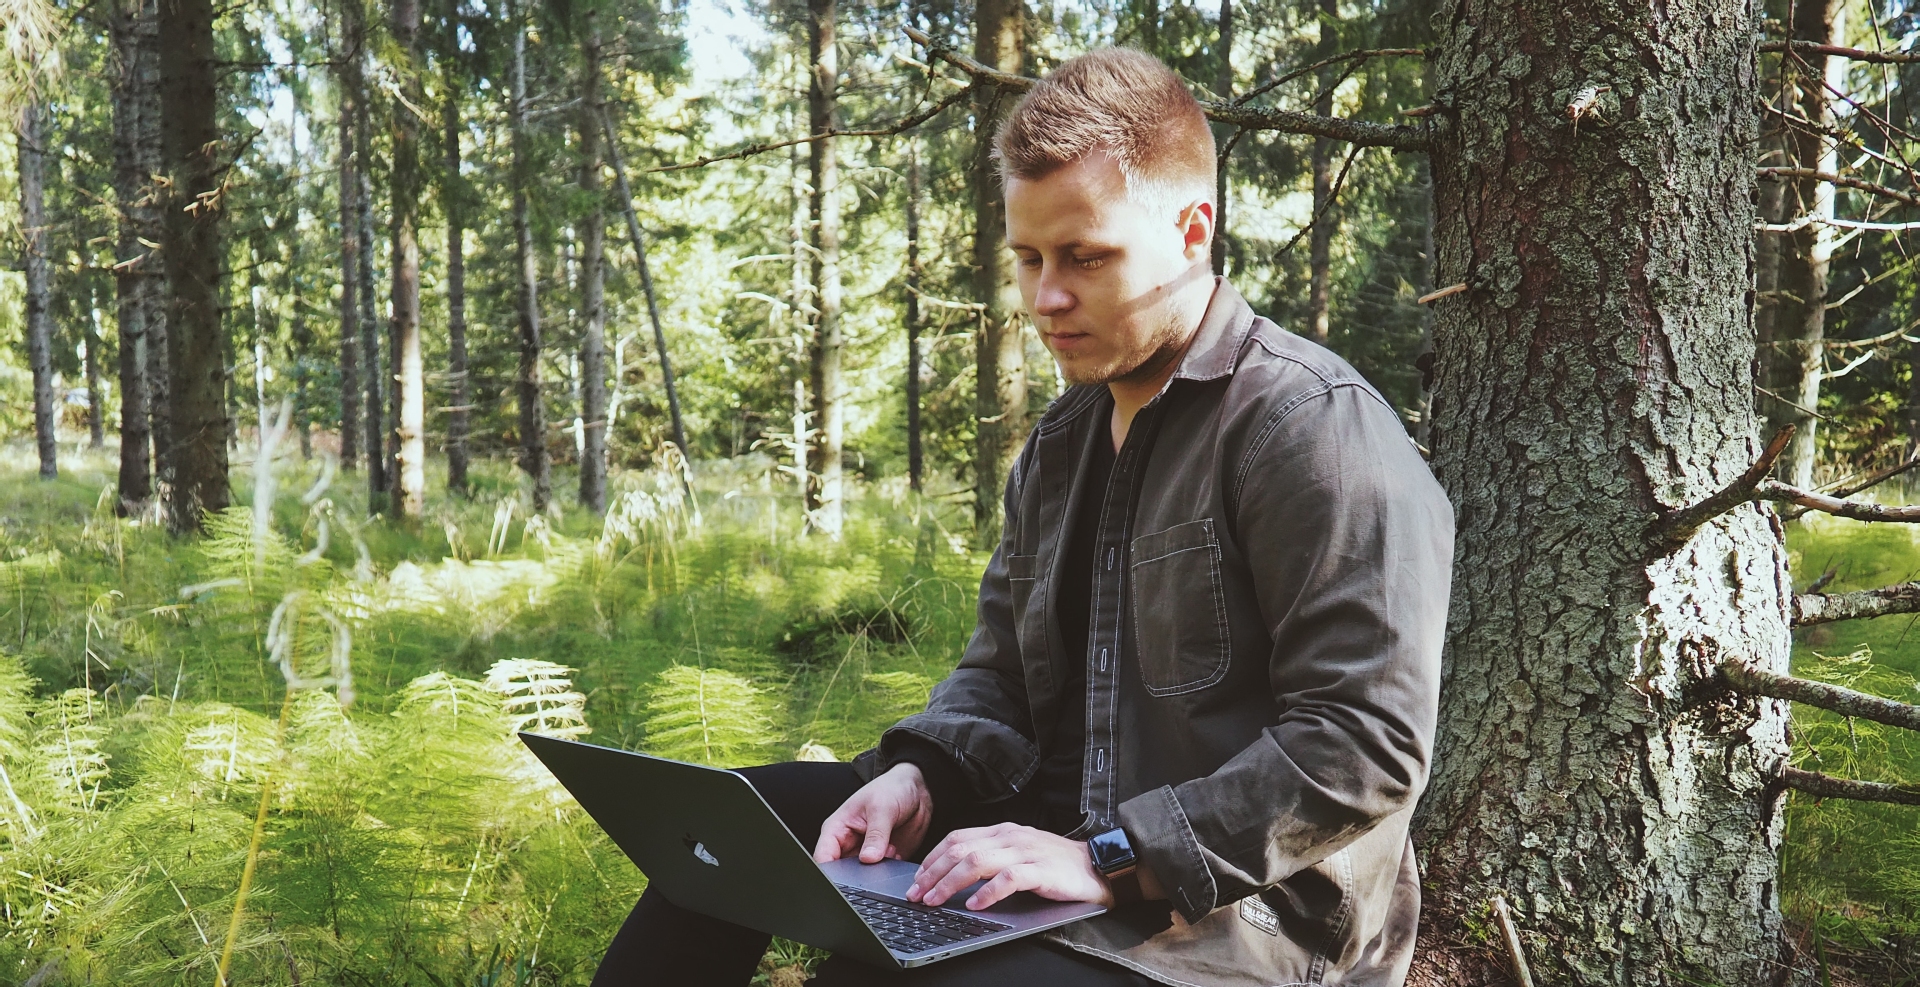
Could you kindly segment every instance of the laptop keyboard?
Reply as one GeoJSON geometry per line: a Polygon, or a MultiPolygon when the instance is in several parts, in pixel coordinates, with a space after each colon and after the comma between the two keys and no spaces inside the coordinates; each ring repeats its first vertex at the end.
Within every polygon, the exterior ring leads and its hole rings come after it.
{"type": "Polygon", "coordinates": [[[944,909],[912,904],[849,886],[836,885],[865,921],[890,949],[905,953],[917,953],[1008,930],[1011,926],[944,909]]]}

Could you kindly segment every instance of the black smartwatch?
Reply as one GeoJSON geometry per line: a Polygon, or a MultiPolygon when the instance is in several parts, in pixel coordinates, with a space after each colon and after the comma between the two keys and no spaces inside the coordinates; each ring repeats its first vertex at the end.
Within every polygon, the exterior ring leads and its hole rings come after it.
{"type": "Polygon", "coordinates": [[[1124,830],[1117,827],[1092,837],[1087,843],[1094,868],[1103,874],[1115,895],[1116,902],[1123,903],[1140,900],[1141,896],[1137,873],[1137,856],[1124,830]]]}

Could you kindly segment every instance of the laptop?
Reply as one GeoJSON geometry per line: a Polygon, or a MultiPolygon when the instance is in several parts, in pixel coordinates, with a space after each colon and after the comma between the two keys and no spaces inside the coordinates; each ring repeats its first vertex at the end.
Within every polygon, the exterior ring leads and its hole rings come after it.
{"type": "MultiPolygon", "coordinates": [[[[746,779],[735,772],[521,732],[520,738],[607,834],[669,900],[683,908],[884,967],[905,968],[921,966],[1104,913],[1095,903],[1051,901],[1023,891],[981,911],[916,904],[905,899],[918,865],[897,859],[866,865],[853,856],[819,865],[746,779]]],[[[950,899],[962,903],[973,887],[950,899]]]]}

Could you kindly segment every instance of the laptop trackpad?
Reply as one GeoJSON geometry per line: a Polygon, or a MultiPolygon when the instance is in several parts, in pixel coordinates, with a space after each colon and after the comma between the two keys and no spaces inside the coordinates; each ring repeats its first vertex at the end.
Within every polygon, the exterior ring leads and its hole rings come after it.
{"type": "MultiPolygon", "coordinates": [[[[858,888],[904,900],[920,865],[908,861],[887,859],[871,865],[863,864],[855,857],[845,857],[819,866],[834,883],[858,888]]],[[[986,882],[980,881],[973,884],[952,898],[945,907],[963,909],[965,899],[986,882]]]]}

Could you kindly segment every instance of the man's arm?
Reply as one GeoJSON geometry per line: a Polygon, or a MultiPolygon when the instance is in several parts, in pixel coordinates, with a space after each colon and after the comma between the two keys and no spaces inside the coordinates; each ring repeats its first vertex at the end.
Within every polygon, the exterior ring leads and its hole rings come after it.
{"type": "Polygon", "coordinates": [[[1268,674],[1279,718],[1254,742],[1208,776],[1142,794],[1120,805],[1118,817],[1144,863],[1155,873],[1166,895],[1191,922],[1218,906],[1271,886],[1334,853],[1413,801],[1425,784],[1437,706],[1439,665],[1450,579],[1453,527],[1451,507],[1389,408],[1363,386],[1340,384],[1286,412],[1234,473],[1245,478],[1232,516],[1272,640],[1268,674]]]}

